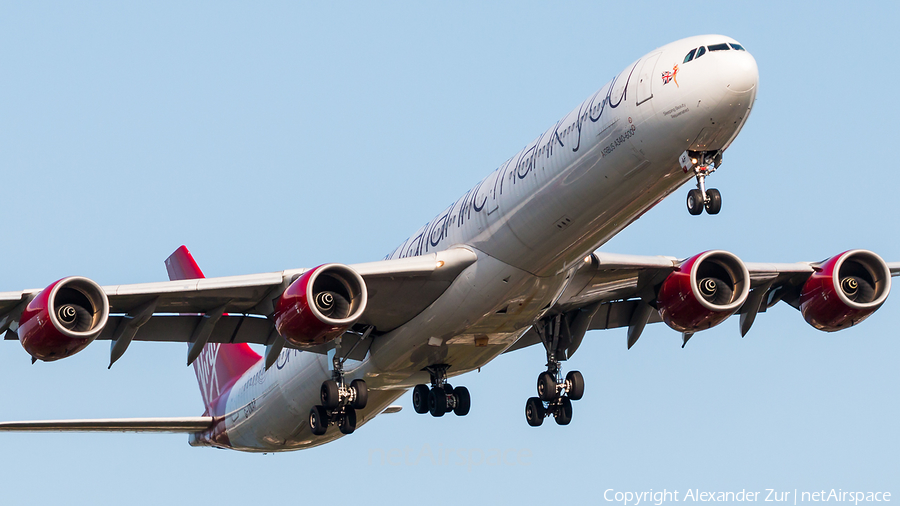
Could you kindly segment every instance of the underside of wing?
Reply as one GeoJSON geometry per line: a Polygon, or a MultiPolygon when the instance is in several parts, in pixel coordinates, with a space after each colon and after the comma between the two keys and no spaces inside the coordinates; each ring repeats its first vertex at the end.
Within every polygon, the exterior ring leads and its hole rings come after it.
{"type": "MultiPolygon", "coordinates": [[[[874,253],[864,250],[850,250],[820,262],[776,263],[745,263],[732,254],[721,251],[705,252],[687,259],[594,253],[572,274],[566,289],[543,320],[558,318],[562,329],[559,340],[564,346],[557,350],[563,357],[573,354],[587,330],[627,328],[627,344],[629,349],[637,342],[646,324],[662,322],[682,333],[684,344],[695,333],[719,324],[733,314],[740,314],[740,334],[746,335],[758,315],[782,300],[800,311],[807,322],[820,330],[835,331],[860,323],[882,305],[890,290],[890,277],[900,275],[900,263],[886,263],[874,253]]],[[[543,342],[539,322],[507,351],[511,351],[543,342]]]]}
{"type": "Polygon", "coordinates": [[[102,419],[76,420],[20,421],[14,422],[0,422],[0,431],[7,432],[150,432],[175,433],[192,433],[199,432],[209,429],[214,421],[213,417],[206,416],[198,417],[102,419]]]}
{"type": "MultiPolygon", "coordinates": [[[[207,343],[255,343],[278,347],[274,353],[266,353],[269,361],[284,345],[326,353],[330,341],[345,333],[350,344],[364,335],[376,336],[402,325],[433,303],[477,257],[467,247],[451,249],[423,256],[351,265],[327,264],[314,268],[233,277],[181,279],[163,282],[101,287],[89,279],[78,277],[63,278],[44,289],[0,293],[0,332],[6,332],[5,339],[19,340],[35,360],[55,360],[75,354],[96,339],[114,341],[110,362],[115,362],[132,341],[168,341],[193,343],[192,349],[199,350],[207,343]]],[[[364,356],[368,346],[353,349],[364,356]]],[[[189,363],[198,355],[189,352],[189,363]]]]}

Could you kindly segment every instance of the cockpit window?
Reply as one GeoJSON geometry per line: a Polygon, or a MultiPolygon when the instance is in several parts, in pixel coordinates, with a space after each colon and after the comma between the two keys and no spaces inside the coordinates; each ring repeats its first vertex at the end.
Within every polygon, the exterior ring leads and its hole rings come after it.
{"type": "Polygon", "coordinates": [[[697,50],[696,48],[692,50],[686,55],[686,56],[683,62],[684,63],[691,61],[694,57],[695,54],[697,50]]]}
{"type": "Polygon", "coordinates": [[[730,50],[730,46],[726,43],[722,43],[720,44],[716,44],[708,46],[709,51],[717,51],[730,50]]]}
{"type": "Polygon", "coordinates": [[[741,51],[745,51],[745,48],[739,44],[735,43],[730,43],[731,47],[736,50],[741,51]]]}
{"type": "Polygon", "coordinates": [[[698,49],[695,59],[700,57],[705,54],[706,50],[706,48],[702,46],[698,49]]]}

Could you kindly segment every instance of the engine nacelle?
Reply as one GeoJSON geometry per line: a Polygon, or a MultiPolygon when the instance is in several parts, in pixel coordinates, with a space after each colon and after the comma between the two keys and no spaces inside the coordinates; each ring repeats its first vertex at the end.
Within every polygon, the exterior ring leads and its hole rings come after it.
{"type": "Polygon", "coordinates": [[[830,332],[841,330],[856,324],[862,321],[877,310],[885,301],[890,291],[891,276],[889,267],[878,254],[865,250],[850,250],[829,259],[815,267],[815,271],[802,287],[800,299],[800,310],[807,323],[820,330],[830,332]]]}
{"type": "Polygon", "coordinates": [[[32,357],[44,361],[53,361],[70,356],[82,350],[100,334],[108,321],[109,311],[108,298],[99,285],[89,279],[82,277],[68,277],[56,281],[43,290],[27,305],[20,318],[17,333],[21,344],[32,357]]]}
{"type": "Polygon", "coordinates": [[[307,271],[289,286],[280,297],[275,310],[275,325],[279,334],[292,344],[300,346],[312,346],[325,343],[341,335],[358,320],[364,311],[367,303],[367,291],[365,282],[359,274],[348,266],[337,264],[326,264],[307,271]]]}
{"type": "Polygon", "coordinates": [[[657,308],[664,322],[673,329],[683,332],[694,332],[710,328],[722,322],[738,310],[745,301],[749,293],[749,272],[741,260],[730,252],[715,250],[699,254],[687,260],[666,278],[659,291],[657,298],[657,308]]]}

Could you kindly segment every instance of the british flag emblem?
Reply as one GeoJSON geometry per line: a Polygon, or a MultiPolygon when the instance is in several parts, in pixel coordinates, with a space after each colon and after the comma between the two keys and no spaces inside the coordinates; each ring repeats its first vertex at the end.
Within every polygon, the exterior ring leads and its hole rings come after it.
{"type": "Polygon", "coordinates": [[[677,80],[678,66],[676,63],[671,71],[666,71],[661,73],[662,79],[664,85],[670,83],[668,82],[675,81],[676,86],[680,87],[677,80]]]}

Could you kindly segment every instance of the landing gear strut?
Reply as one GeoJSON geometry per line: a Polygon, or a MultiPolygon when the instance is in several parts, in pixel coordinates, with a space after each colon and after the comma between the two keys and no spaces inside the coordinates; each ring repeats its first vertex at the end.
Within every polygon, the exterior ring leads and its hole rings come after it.
{"type": "Polygon", "coordinates": [[[547,354],[547,371],[543,372],[538,376],[537,385],[538,396],[527,399],[525,410],[526,420],[530,426],[541,426],[545,417],[553,416],[558,425],[568,425],[572,418],[572,401],[579,400],[583,397],[585,384],[582,374],[578,371],[570,371],[563,380],[559,355],[559,351],[565,347],[561,346],[563,315],[557,315],[547,320],[543,320],[534,327],[541,339],[547,354]]]}
{"type": "MultiPolygon", "coordinates": [[[[344,379],[343,365],[347,358],[340,358],[336,352],[332,360],[333,367],[332,378],[323,382],[320,389],[320,395],[321,405],[316,405],[310,410],[309,419],[309,425],[313,435],[323,435],[331,424],[337,425],[342,434],[351,434],[355,431],[357,420],[356,411],[366,408],[368,397],[368,391],[365,381],[361,379],[355,379],[347,385],[344,379]]],[[[373,328],[369,326],[360,341],[366,339],[373,328]]]]}
{"type": "Polygon", "coordinates": [[[705,208],[707,213],[713,215],[718,214],[721,209],[722,201],[721,194],[718,190],[713,188],[707,189],[705,183],[706,177],[713,173],[721,164],[722,158],[721,153],[714,153],[686,151],[679,160],[684,171],[693,171],[697,181],[697,189],[693,189],[688,192],[687,201],[688,212],[692,215],[700,215],[705,208]]]}
{"type": "Polygon", "coordinates": [[[461,386],[454,388],[446,382],[446,372],[450,365],[438,364],[426,368],[431,377],[431,388],[424,384],[417,384],[413,390],[413,406],[415,411],[420,414],[429,413],[434,417],[440,417],[452,410],[457,416],[465,416],[470,411],[470,396],[467,388],[461,386]]]}

